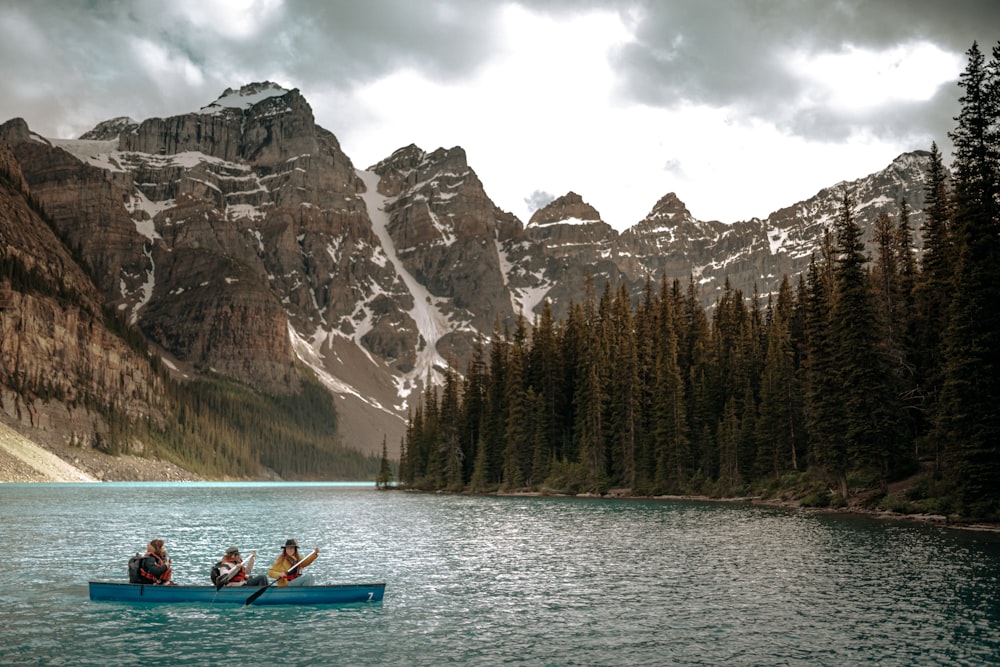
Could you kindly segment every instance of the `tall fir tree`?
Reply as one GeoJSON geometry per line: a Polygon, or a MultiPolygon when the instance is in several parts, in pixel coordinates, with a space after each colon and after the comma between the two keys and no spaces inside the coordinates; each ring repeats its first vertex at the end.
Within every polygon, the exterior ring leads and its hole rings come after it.
{"type": "MultiPolygon", "coordinates": [[[[949,188],[949,174],[935,142],[931,147],[931,158],[925,190],[925,215],[921,230],[923,245],[919,271],[913,287],[914,305],[914,403],[922,408],[917,413],[918,432],[925,435],[930,424],[936,423],[940,408],[940,398],[943,381],[943,334],[947,326],[954,262],[954,251],[951,229],[952,206],[949,188]]],[[[935,471],[940,473],[942,469],[941,439],[933,435],[923,448],[934,461],[935,471]]],[[[917,458],[923,458],[920,447],[925,438],[918,434],[915,444],[917,458]]]]}
{"type": "Polygon", "coordinates": [[[847,452],[842,437],[844,431],[843,414],[840,404],[840,387],[836,377],[837,370],[834,341],[831,330],[831,316],[833,300],[832,286],[825,277],[827,260],[820,262],[813,256],[808,267],[805,301],[805,345],[804,364],[807,390],[806,415],[810,457],[809,464],[821,470],[838,489],[842,497],[847,498],[847,452]]]}
{"type": "Polygon", "coordinates": [[[1000,392],[1000,286],[1000,204],[997,191],[1000,178],[1000,45],[993,52],[993,60],[987,65],[976,43],[968,51],[968,64],[958,83],[964,90],[956,129],[950,136],[954,145],[954,170],[955,174],[953,232],[955,252],[954,280],[944,341],[942,401],[935,436],[951,446],[948,456],[953,484],[959,493],[962,512],[972,516],[993,516],[1000,514],[996,491],[1000,486],[1000,411],[996,410],[1000,392]]]}
{"type": "Polygon", "coordinates": [[[836,227],[835,295],[832,313],[832,328],[840,403],[844,416],[842,437],[847,470],[877,471],[883,490],[894,471],[899,459],[899,418],[896,398],[890,381],[889,366],[882,344],[882,329],[877,319],[871,291],[865,269],[866,260],[861,230],[853,216],[854,200],[845,191],[836,227]]]}

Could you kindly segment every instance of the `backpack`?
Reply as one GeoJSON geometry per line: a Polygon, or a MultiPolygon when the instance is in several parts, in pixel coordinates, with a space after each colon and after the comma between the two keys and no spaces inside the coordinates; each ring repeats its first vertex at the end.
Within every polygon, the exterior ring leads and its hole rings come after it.
{"type": "Polygon", "coordinates": [[[221,569],[222,561],[218,561],[211,569],[210,574],[211,581],[213,585],[218,585],[218,580],[221,575],[221,569]]]}
{"type": "Polygon", "coordinates": [[[140,571],[145,555],[137,553],[128,560],[128,574],[130,583],[145,583],[140,573],[140,571]]]}

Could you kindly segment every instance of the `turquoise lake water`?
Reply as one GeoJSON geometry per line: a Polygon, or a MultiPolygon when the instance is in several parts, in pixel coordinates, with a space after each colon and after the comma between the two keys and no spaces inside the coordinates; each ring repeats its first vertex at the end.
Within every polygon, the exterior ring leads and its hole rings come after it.
{"type": "Polygon", "coordinates": [[[907,523],[779,510],[723,503],[555,498],[472,497],[379,492],[368,486],[309,484],[108,484],[0,484],[0,572],[8,584],[0,589],[0,664],[29,665],[857,665],[1000,665],[1000,536],[907,523]],[[322,554],[310,569],[321,583],[385,581],[384,602],[336,607],[238,607],[198,604],[152,605],[89,601],[87,580],[126,580],[126,559],[155,536],[166,540],[178,583],[208,583],[208,570],[230,544],[258,552],[258,572],[269,566],[287,537],[295,537],[304,551],[319,545],[322,554]]]}

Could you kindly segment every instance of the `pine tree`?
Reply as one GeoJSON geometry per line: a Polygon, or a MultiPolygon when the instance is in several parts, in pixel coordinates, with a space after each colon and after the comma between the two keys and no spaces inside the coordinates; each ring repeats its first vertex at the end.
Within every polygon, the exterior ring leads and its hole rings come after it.
{"type": "Polygon", "coordinates": [[[963,513],[987,517],[1000,512],[996,491],[1000,486],[1000,411],[996,410],[1000,392],[1000,307],[1000,206],[998,195],[1000,179],[1000,44],[993,52],[993,59],[988,66],[975,43],[968,52],[969,62],[958,83],[964,89],[957,129],[950,135],[954,144],[955,185],[953,235],[955,250],[954,281],[944,342],[943,387],[935,436],[953,447],[948,456],[952,481],[957,489],[963,513]]]}
{"type": "Polygon", "coordinates": [[[382,449],[379,472],[376,477],[376,489],[386,489],[390,487],[393,481],[393,477],[387,451],[387,444],[385,434],[383,437],[382,449]]]}
{"type": "Polygon", "coordinates": [[[759,416],[756,425],[756,440],[755,477],[777,477],[785,470],[798,468],[796,434],[798,427],[796,423],[800,393],[796,382],[793,347],[790,328],[791,309],[791,288],[786,275],[779,291],[778,305],[768,308],[769,316],[767,324],[767,347],[764,366],[761,379],[759,416]]]}
{"type": "Polygon", "coordinates": [[[851,469],[878,472],[883,490],[899,459],[898,413],[895,396],[889,381],[889,367],[881,345],[880,329],[868,280],[864,268],[866,262],[860,228],[854,219],[852,198],[845,192],[836,227],[835,297],[832,314],[832,329],[840,404],[844,414],[842,438],[843,444],[836,447],[834,460],[840,475],[851,469]]]}
{"type": "Polygon", "coordinates": [[[654,446],[652,454],[654,459],[653,480],[655,489],[665,492],[672,489],[680,490],[687,484],[692,474],[693,458],[688,429],[686,391],[679,362],[677,328],[680,320],[676,310],[677,301],[664,280],[654,321],[656,328],[653,335],[655,340],[651,424],[654,446]]]}
{"type": "Polygon", "coordinates": [[[639,354],[631,303],[627,287],[622,284],[612,305],[609,339],[611,364],[608,371],[609,397],[609,411],[610,457],[614,482],[630,489],[634,487],[636,478],[636,446],[640,388],[639,383],[639,354]]]}
{"type": "Polygon", "coordinates": [[[501,483],[503,472],[503,453],[508,414],[507,373],[509,350],[506,330],[501,334],[499,320],[494,325],[493,335],[490,345],[490,354],[488,375],[486,416],[482,439],[485,460],[481,468],[487,485],[497,486],[501,483]]]}
{"type": "Polygon", "coordinates": [[[526,383],[535,391],[540,407],[536,416],[538,433],[531,441],[532,453],[532,483],[539,484],[548,476],[556,442],[561,438],[562,427],[560,413],[563,391],[561,361],[558,346],[556,326],[550,301],[546,300],[534,328],[529,355],[526,383]]]}
{"type": "Polygon", "coordinates": [[[483,338],[480,334],[476,336],[471,359],[468,365],[463,385],[461,414],[462,424],[459,436],[464,464],[463,469],[463,478],[467,480],[471,479],[474,465],[479,452],[479,445],[482,440],[482,434],[487,417],[487,391],[488,379],[483,338]]]}
{"type": "Polygon", "coordinates": [[[462,422],[460,404],[459,387],[460,383],[457,372],[450,362],[444,373],[444,384],[440,407],[439,448],[443,465],[443,487],[450,491],[461,491],[466,484],[463,475],[465,454],[462,447],[459,427],[462,422]]]}
{"type": "Polygon", "coordinates": [[[507,371],[506,403],[508,408],[504,437],[502,486],[507,489],[519,489],[525,487],[529,474],[528,466],[531,458],[531,438],[534,434],[534,428],[532,423],[535,397],[533,390],[525,391],[523,380],[523,362],[525,358],[520,337],[516,337],[511,349],[507,371]]]}
{"type": "Polygon", "coordinates": [[[847,455],[842,436],[844,432],[843,415],[840,404],[840,388],[836,378],[836,362],[833,337],[831,333],[832,287],[825,278],[827,261],[821,265],[813,255],[808,268],[805,301],[805,346],[804,362],[807,389],[806,420],[808,431],[810,463],[826,473],[837,486],[843,499],[847,497],[847,455]]]}
{"type": "MultiPolygon", "coordinates": [[[[925,192],[925,215],[921,230],[923,241],[920,270],[914,285],[914,329],[916,333],[914,344],[914,402],[924,407],[918,418],[920,433],[926,432],[927,425],[937,421],[941,389],[943,382],[943,345],[942,336],[948,321],[948,302],[951,297],[954,260],[951,227],[951,198],[948,188],[948,174],[936,143],[931,146],[931,160],[925,192]]],[[[940,438],[933,437],[928,448],[933,454],[936,470],[941,471],[940,438]]],[[[915,446],[920,444],[919,436],[915,446]]]]}

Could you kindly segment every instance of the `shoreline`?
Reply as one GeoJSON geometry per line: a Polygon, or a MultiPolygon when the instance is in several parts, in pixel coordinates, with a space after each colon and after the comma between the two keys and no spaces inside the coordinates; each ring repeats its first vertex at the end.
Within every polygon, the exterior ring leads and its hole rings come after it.
{"type": "MultiPolygon", "coordinates": [[[[204,481],[204,479],[170,463],[128,455],[112,456],[99,452],[49,443],[41,444],[7,423],[0,421],[0,484],[41,482],[69,483],[115,481],[204,481]]],[[[908,514],[856,506],[837,508],[804,507],[799,502],[758,497],[721,498],[708,496],[678,495],[639,496],[620,492],[600,496],[592,494],[560,494],[537,492],[497,492],[485,494],[506,497],[565,497],[634,500],[664,500],[743,504],[780,509],[804,511],[818,514],[855,515],[888,520],[911,521],[944,528],[1000,533],[1000,524],[963,522],[944,515],[926,514],[908,514]]]]}
{"type": "Polygon", "coordinates": [[[50,482],[91,483],[106,481],[202,481],[201,477],[168,462],[131,455],[113,456],[89,448],[71,447],[60,442],[56,434],[47,435],[33,430],[29,431],[5,420],[0,420],[0,483],[50,482]]]}
{"type": "MultiPolygon", "coordinates": [[[[770,499],[757,496],[734,497],[728,498],[697,495],[631,495],[623,493],[610,493],[606,495],[586,494],[565,494],[540,492],[515,491],[511,492],[493,492],[478,495],[492,495],[500,497],[547,497],[586,498],[616,500],[656,500],[743,504],[768,508],[792,510],[810,513],[846,516],[851,515],[875,519],[912,522],[950,529],[996,533],[1000,533],[1000,524],[977,522],[967,522],[944,515],[920,513],[908,514],[879,509],[866,508],[859,505],[853,505],[841,508],[817,507],[807,507],[796,501],[770,499]]],[[[417,489],[410,492],[426,493],[417,489]]]]}

